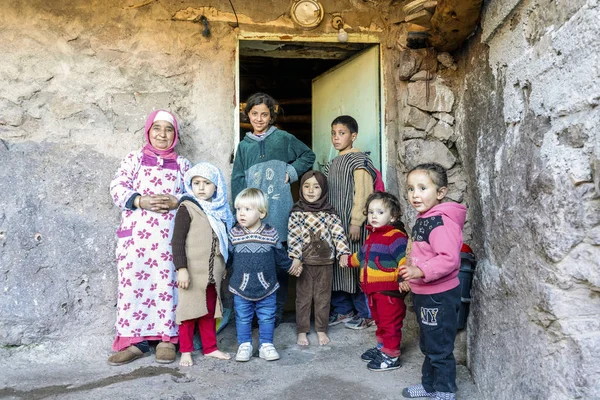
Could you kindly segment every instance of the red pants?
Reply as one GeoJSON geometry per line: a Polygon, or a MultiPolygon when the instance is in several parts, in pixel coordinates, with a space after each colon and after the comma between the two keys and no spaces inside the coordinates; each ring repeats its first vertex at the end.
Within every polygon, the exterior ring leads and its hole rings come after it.
{"type": "Polygon", "coordinates": [[[215,285],[213,284],[207,287],[206,294],[206,301],[208,314],[196,319],[182,321],[179,327],[179,331],[180,353],[190,352],[194,351],[193,338],[196,320],[197,321],[204,354],[210,353],[217,350],[216,329],[216,322],[214,316],[216,306],[217,296],[215,285]]]}
{"type": "Polygon", "coordinates": [[[381,351],[392,357],[396,357],[400,355],[400,349],[402,334],[403,321],[406,314],[406,306],[403,298],[390,296],[380,293],[372,293],[368,295],[368,301],[372,316],[377,326],[376,334],[377,342],[383,344],[381,351]]]}

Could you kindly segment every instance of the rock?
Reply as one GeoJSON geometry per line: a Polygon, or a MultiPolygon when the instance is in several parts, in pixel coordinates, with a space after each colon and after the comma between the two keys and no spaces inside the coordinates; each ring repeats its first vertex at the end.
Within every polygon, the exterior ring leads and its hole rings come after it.
{"type": "Polygon", "coordinates": [[[448,177],[448,192],[447,197],[452,200],[459,203],[463,202],[464,198],[467,188],[467,181],[465,173],[462,167],[455,167],[447,171],[448,177]]]}
{"type": "Polygon", "coordinates": [[[398,79],[402,81],[406,81],[419,70],[420,59],[418,61],[418,55],[415,51],[407,50],[400,53],[398,68],[398,79]]]}
{"type": "Polygon", "coordinates": [[[455,98],[452,90],[443,84],[439,78],[432,81],[424,82],[412,82],[408,84],[408,104],[425,111],[436,112],[450,112],[454,103],[455,98]],[[429,85],[429,101],[427,101],[427,85],[429,85]]]}
{"type": "Polygon", "coordinates": [[[431,72],[423,70],[418,72],[412,76],[410,77],[410,81],[425,81],[432,80],[434,79],[436,75],[431,73],[431,72]]]}
{"type": "Polygon", "coordinates": [[[429,122],[429,124],[427,124],[427,128],[425,128],[425,133],[427,133],[429,135],[433,129],[437,124],[437,120],[434,118],[432,118],[429,122]]]}
{"type": "Polygon", "coordinates": [[[455,120],[455,118],[451,115],[447,113],[433,113],[432,116],[437,119],[446,123],[450,125],[453,125],[455,120]]]}
{"type": "Polygon", "coordinates": [[[588,231],[588,237],[593,245],[600,246],[600,226],[598,226],[588,231]]]}
{"type": "Polygon", "coordinates": [[[448,53],[444,52],[437,55],[437,60],[445,67],[456,71],[457,67],[452,56],[448,53]]]}
{"type": "Polygon", "coordinates": [[[454,132],[454,129],[448,124],[442,121],[439,121],[435,126],[433,129],[433,134],[432,132],[433,137],[434,137],[442,141],[446,141],[450,140],[453,136],[454,132]]]}
{"type": "Polygon", "coordinates": [[[23,110],[16,104],[6,99],[0,99],[0,125],[8,125],[14,127],[20,126],[23,122],[23,110]]]}
{"type": "Polygon", "coordinates": [[[414,127],[421,130],[425,130],[430,122],[433,120],[435,123],[435,119],[430,116],[430,114],[422,111],[417,108],[410,106],[406,108],[404,121],[405,125],[414,127]]]}
{"type": "Polygon", "coordinates": [[[568,176],[574,186],[578,186],[584,183],[588,183],[592,182],[592,178],[591,174],[579,175],[575,175],[577,174],[570,173],[568,176]]]}
{"type": "Polygon", "coordinates": [[[402,137],[404,140],[418,138],[425,138],[426,136],[426,132],[422,130],[419,130],[407,127],[402,129],[402,137]]]}
{"type": "Polygon", "coordinates": [[[397,65],[399,72],[399,79],[404,81],[409,79],[420,70],[430,71],[433,75],[437,70],[438,62],[435,56],[435,52],[427,49],[408,49],[401,52],[398,65],[397,65]]]}
{"type": "Polygon", "coordinates": [[[456,158],[442,142],[435,140],[412,139],[404,142],[404,164],[407,170],[412,168],[418,164],[430,162],[436,162],[443,166],[444,168],[449,169],[456,163],[456,158]]]}
{"type": "Polygon", "coordinates": [[[434,118],[432,118],[429,122],[425,130],[427,134],[431,133],[434,128],[437,124],[437,120],[434,118]]]}
{"type": "Polygon", "coordinates": [[[582,124],[577,124],[568,127],[557,133],[558,139],[558,143],[561,145],[565,145],[574,148],[583,148],[585,144],[589,139],[589,135],[585,132],[582,124]]]}

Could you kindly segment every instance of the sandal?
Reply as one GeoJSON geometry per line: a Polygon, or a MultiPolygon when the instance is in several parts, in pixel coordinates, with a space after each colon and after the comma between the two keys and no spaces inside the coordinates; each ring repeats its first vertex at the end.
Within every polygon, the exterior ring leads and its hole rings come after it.
{"type": "Polygon", "coordinates": [[[117,366],[129,363],[139,358],[145,357],[148,354],[143,352],[140,349],[133,345],[132,345],[112,355],[108,359],[108,364],[113,366],[117,366]]]}
{"type": "Polygon", "coordinates": [[[175,345],[171,343],[167,342],[160,342],[156,347],[156,362],[162,364],[168,364],[174,362],[176,358],[176,352],[175,345]]]}

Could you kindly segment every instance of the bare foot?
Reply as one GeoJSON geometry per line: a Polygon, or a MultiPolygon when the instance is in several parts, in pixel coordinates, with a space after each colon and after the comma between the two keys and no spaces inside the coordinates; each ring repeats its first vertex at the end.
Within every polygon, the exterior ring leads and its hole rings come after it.
{"type": "Polygon", "coordinates": [[[179,365],[182,366],[186,367],[193,366],[193,362],[191,352],[183,352],[182,354],[181,352],[181,357],[179,365]]]}
{"type": "Polygon", "coordinates": [[[310,344],[308,340],[307,335],[306,333],[298,333],[297,338],[297,344],[303,346],[307,346],[310,344]]]}
{"type": "Polygon", "coordinates": [[[231,359],[231,356],[227,353],[223,352],[219,350],[212,351],[214,352],[204,354],[204,356],[223,360],[227,360],[231,359]]]}
{"type": "Polygon", "coordinates": [[[330,339],[329,338],[325,332],[317,332],[318,339],[319,341],[319,345],[324,346],[322,345],[326,345],[330,343],[330,339]]]}

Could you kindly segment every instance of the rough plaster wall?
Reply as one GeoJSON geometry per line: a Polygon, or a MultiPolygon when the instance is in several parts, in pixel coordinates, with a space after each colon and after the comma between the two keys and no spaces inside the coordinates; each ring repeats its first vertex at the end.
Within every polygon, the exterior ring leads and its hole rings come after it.
{"type": "Polygon", "coordinates": [[[182,132],[179,152],[194,162],[205,160],[213,162],[228,171],[233,142],[235,36],[228,25],[213,24],[211,39],[203,38],[199,26],[191,22],[171,22],[172,11],[158,2],[138,9],[124,9],[118,1],[64,6],[57,4],[13,2],[5,7],[0,19],[0,41],[4,46],[4,55],[0,64],[0,226],[0,268],[3,294],[0,298],[0,345],[30,344],[50,339],[109,333],[113,327],[116,298],[116,269],[114,265],[114,232],[118,224],[119,212],[110,199],[108,185],[124,154],[140,147],[145,116],[155,108],[168,108],[178,115],[182,132]]]}
{"type": "Polygon", "coordinates": [[[458,144],[473,191],[469,192],[476,250],[479,257],[469,325],[469,366],[482,393],[493,399],[529,398],[534,399],[600,398],[600,366],[596,360],[600,344],[600,203],[597,185],[599,171],[592,169],[600,157],[598,128],[600,124],[600,57],[599,34],[600,6],[596,0],[565,2],[532,1],[487,2],[482,18],[482,31],[458,57],[466,72],[459,95],[456,117],[461,139],[458,144]]]}

